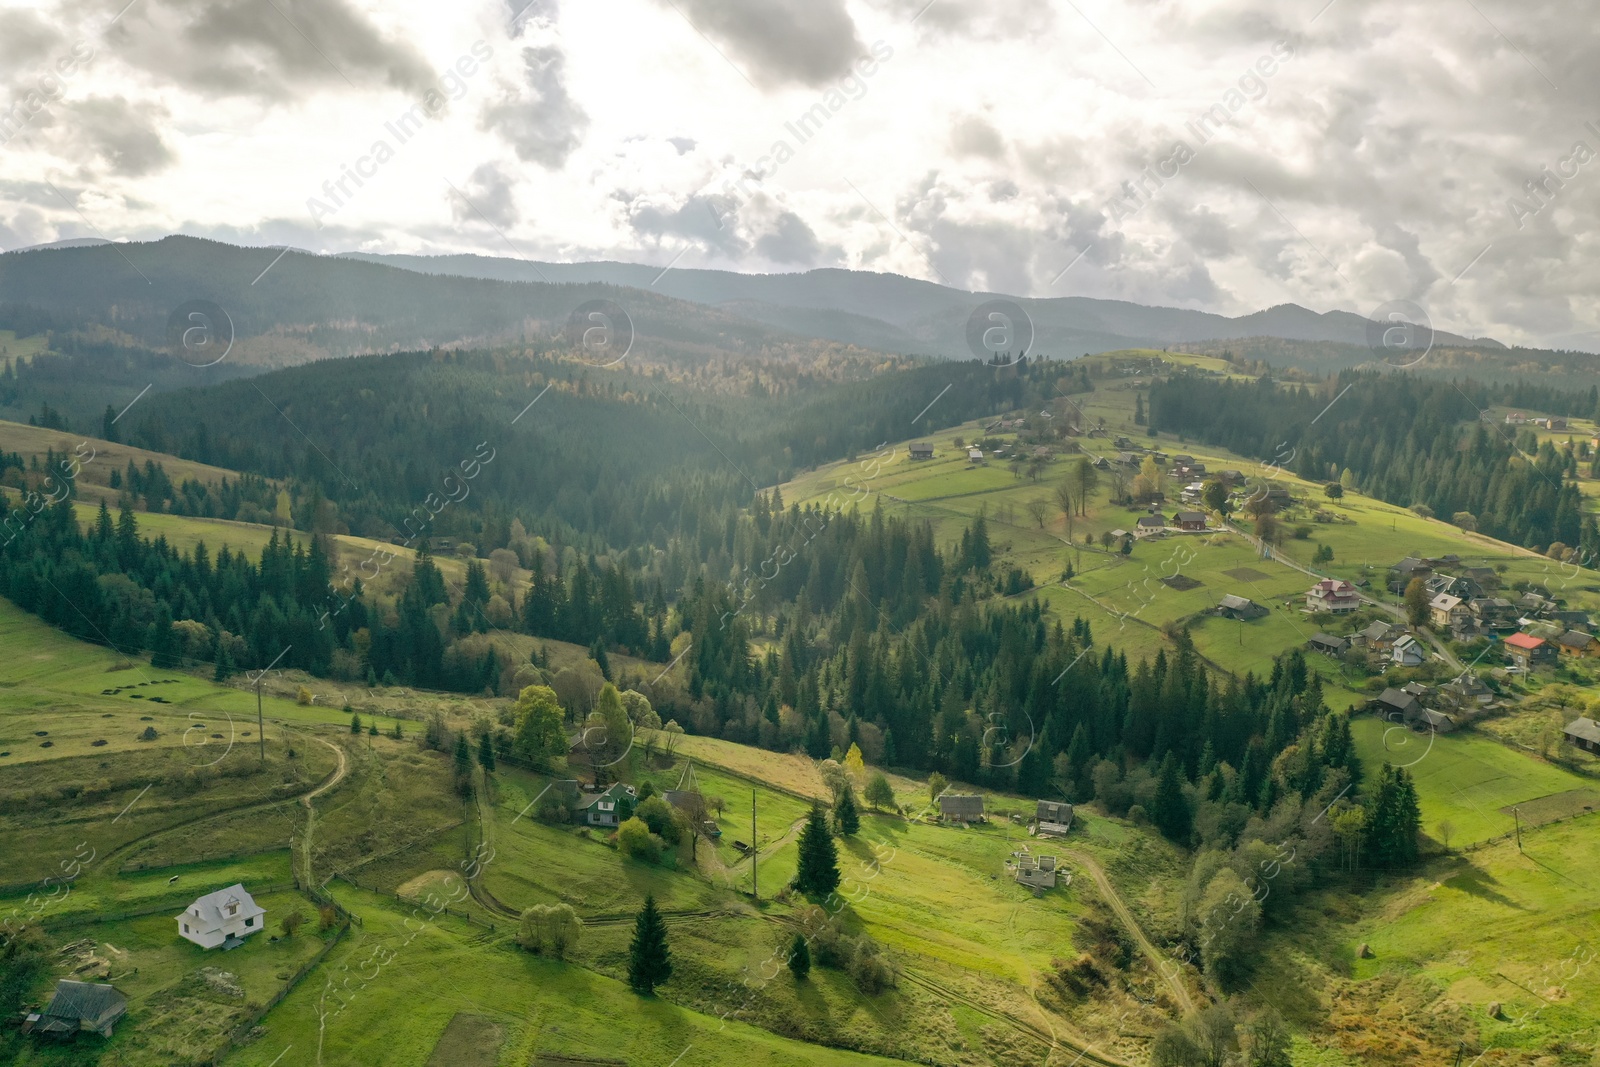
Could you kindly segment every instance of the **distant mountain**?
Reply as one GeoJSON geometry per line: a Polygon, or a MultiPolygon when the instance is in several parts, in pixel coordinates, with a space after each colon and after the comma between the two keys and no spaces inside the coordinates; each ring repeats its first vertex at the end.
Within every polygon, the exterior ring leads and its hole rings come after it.
{"type": "MultiPolygon", "coordinates": [[[[747,275],[724,271],[676,268],[609,262],[561,264],[473,255],[426,256],[348,253],[344,257],[430,274],[503,280],[600,283],[642,289],[729,311],[744,317],[806,335],[891,351],[966,359],[965,324],[973,309],[991,299],[1012,299],[1028,313],[1037,333],[1036,351],[1060,357],[1132,347],[1160,347],[1179,343],[1253,337],[1366,345],[1368,319],[1341,310],[1321,314],[1290,303],[1236,318],[1198,311],[1080,297],[1042,299],[969,292],[897,275],[824,268],[798,274],[747,275]]],[[[1499,342],[1438,332],[1434,343],[1471,347],[1503,348],[1499,342]]]]}
{"type": "Polygon", "coordinates": [[[92,247],[112,243],[104,239],[96,238],[76,238],[7,250],[4,254],[42,250],[87,247],[92,247]]]}
{"type": "Polygon", "coordinates": [[[229,363],[269,367],[299,364],[327,357],[464,345],[482,346],[550,342],[582,304],[599,299],[622,304],[635,328],[637,355],[692,365],[727,356],[809,363],[838,349],[834,340],[818,341],[778,325],[686,302],[649,288],[623,289],[602,280],[563,278],[561,284],[422,274],[376,263],[272,248],[247,248],[174,235],[155,242],[76,244],[0,255],[0,312],[44,311],[55,329],[91,329],[127,345],[165,349],[169,318],[188,301],[209,301],[223,309],[236,335],[229,363]]]}

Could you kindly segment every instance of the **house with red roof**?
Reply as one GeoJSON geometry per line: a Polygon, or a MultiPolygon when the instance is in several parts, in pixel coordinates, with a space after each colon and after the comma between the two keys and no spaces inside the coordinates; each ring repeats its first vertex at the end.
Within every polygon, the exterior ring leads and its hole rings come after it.
{"type": "Polygon", "coordinates": [[[1507,654],[1517,666],[1529,671],[1536,665],[1554,660],[1557,656],[1554,647],[1545,639],[1521,632],[1506,636],[1504,642],[1507,654]]]}

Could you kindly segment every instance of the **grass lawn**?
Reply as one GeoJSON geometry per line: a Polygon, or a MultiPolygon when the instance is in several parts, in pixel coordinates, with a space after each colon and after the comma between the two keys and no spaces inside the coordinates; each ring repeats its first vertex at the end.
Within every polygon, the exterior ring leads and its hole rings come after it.
{"type": "Polygon", "coordinates": [[[1397,766],[1406,765],[1416,781],[1425,832],[1441,839],[1440,822],[1452,823],[1451,846],[1464,845],[1504,834],[1515,828],[1510,806],[1593,787],[1595,782],[1469,731],[1429,737],[1364,714],[1352,721],[1352,732],[1363,761],[1374,772],[1385,760],[1397,766]]]}
{"type": "Polygon", "coordinates": [[[322,1006],[329,1016],[319,1030],[318,1005],[326,986],[315,978],[302,983],[265,1021],[266,1035],[223,1060],[227,1067],[270,1067],[287,1048],[293,1063],[398,1067],[424,1067],[456,1014],[468,1012],[497,1022],[504,1033],[496,1064],[523,1066],[541,1052],[664,1066],[678,1058],[712,1067],[886,1064],[894,1062],[787,1040],[737,1021],[727,1022],[676,1005],[670,981],[659,998],[640,998],[615,978],[529,954],[460,921],[394,907],[391,900],[335,884],[338,897],[362,916],[365,924],[329,956],[322,969],[343,994],[330,993],[322,1006]]]}

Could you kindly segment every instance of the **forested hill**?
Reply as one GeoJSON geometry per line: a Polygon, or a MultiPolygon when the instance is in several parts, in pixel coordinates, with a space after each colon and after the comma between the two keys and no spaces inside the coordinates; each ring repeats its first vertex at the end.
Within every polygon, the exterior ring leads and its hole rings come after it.
{"type": "Polygon", "coordinates": [[[757,490],[786,480],[799,469],[972,418],[1010,411],[1089,387],[1078,368],[1055,361],[998,369],[974,362],[919,366],[851,384],[785,376],[772,366],[753,375],[743,396],[705,387],[699,375],[622,366],[600,370],[573,362],[563,351],[529,348],[510,351],[409,353],[328,361],[201,389],[147,397],[123,423],[130,444],[292,482],[297,503],[313,493],[336,508],[336,521],[351,532],[384,538],[400,535],[407,518],[455,465],[486,443],[496,454],[463,501],[444,510],[433,523],[435,534],[468,539],[484,550],[506,546],[511,518],[553,540],[626,548],[648,542],[664,549],[671,535],[725,518],[724,509],[746,506],[757,490]]]}
{"type": "MultiPolygon", "coordinates": [[[[1490,406],[1528,397],[1528,388],[1424,380],[1403,375],[1350,372],[1323,388],[1286,387],[1269,379],[1227,381],[1178,372],[1150,389],[1149,416],[1151,428],[1186,436],[1276,464],[1310,480],[1352,482],[1368,494],[1395,504],[1423,507],[1440,518],[1514,544],[1544,550],[1554,543],[1593,555],[1600,550],[1600,534],[1593,517],[1585,517],[1576,480],[1578,450],[1561,449],[1481,417],[1490,406]]],[[[1597,396],[1592,392],[1569,394],[1541,391],[1539,398],[1556,410],[1593,412],[1597,396]]]]}
{"type": "Polygon", "coordinates": [[[348,259],[268,248],[246,248],[175,235],[155,242],[44,249],[0,255],[0,328],[23,334],[46,328],[63,331],[103,326],[127,344],[156,349],[166,346],[168,317],[187,301],[208,300],[230,316],[238,340],[228,358],[234,364],[284,366],[329,357],[456,344],[490,344],[554,336],[583,302],[607,298],[625,307],[637,333],[636,357],[700,364],[715,354],[811,363],[839,357],[841,346],[663,295],[648,288],[628,289],[601,283],[551,284],[434,276],[348,259]]]}

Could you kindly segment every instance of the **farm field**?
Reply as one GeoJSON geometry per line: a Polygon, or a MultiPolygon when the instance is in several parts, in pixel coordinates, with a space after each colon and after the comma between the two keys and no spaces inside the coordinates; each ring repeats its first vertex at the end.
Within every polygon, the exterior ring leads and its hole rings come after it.
{"type": "Polygon", "coordinates": [[[1451,824],[1450,846],[1462,846],[1510,833],[1516,824],[1510,806],[1524,806],[1523,826],[1582,813],[1586,804],[1600,809],[1600,782],[1542,761],[1470,730],[1446,734],[1418,733],[1368,714],[1352,720],[1352,734],[1366,767],[1375,769],[1384,762],[1407,767],[1416,782],[1425,832],[1442,842],[1441,822],[1451,824]]]}

